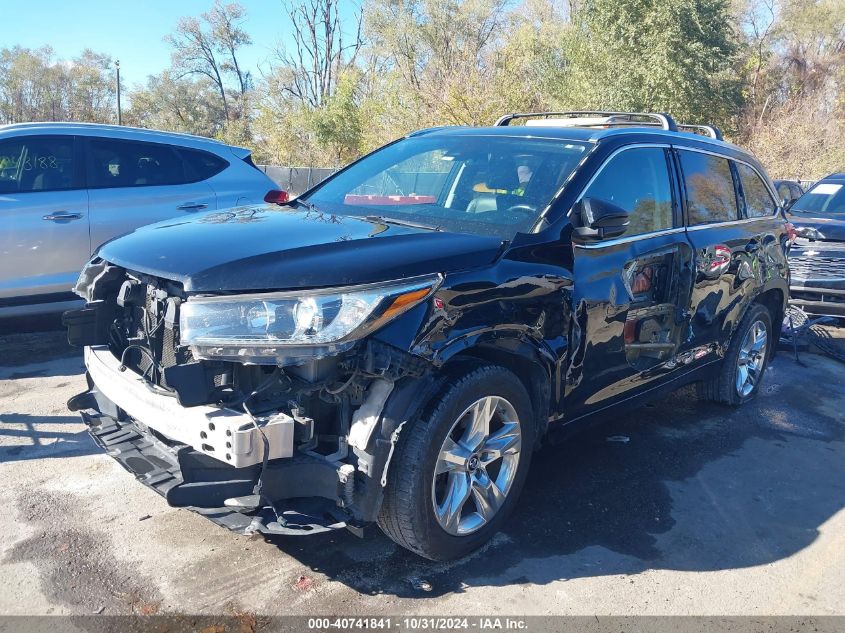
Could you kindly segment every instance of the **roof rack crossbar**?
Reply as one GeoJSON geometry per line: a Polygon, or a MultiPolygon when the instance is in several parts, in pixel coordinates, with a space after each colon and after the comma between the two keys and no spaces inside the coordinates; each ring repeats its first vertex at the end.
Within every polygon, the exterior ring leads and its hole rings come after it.
{"type": "Polygon", "coordinates": [[[678,131],[678,127],[672,117],[666,113],[619,112],[615,111],[596,111],[586,110],[584,111],[538,112],[520,113],[505,114],[496,121],[495,126],[508,126],[514,119],[534,118],[599,116],[610,117],[628,117],[631,121],[617,121],[607,124],[603,124],[599,127],[607,125],[631,125],[660,126],[663,130],[678,131]],[[631,117],[639,117],[649,119],[652,121],[634,121],[631,117]]]}
{"type": "Polygon", "coordinates": [[[677,124],[678,129],[682,131],[690,130],[694,133],[699,133],[717,140],[724,140],[721,130],[718,127],[710,125],[690,124],[677,124]]]}

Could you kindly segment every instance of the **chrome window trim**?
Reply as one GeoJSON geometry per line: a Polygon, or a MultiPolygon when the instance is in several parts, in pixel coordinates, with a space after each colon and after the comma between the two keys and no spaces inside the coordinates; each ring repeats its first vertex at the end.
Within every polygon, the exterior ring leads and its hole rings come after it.
{"type": "Polygon", "coordinates": [[[695,231],[717,227],[727,227],[765,220],[771,220],[777,216],[774,214],[770,216],[765,216],[720,222],[715,222],[704,224],[689,226],[685,227],[687,231],[695,231]]]}
{"type": "MultiPolygon", "coordinates": [[[[755,216],[755,218],[759,218],[772,217],[777,213],[781,206],[779,201],[781,197],[776,196],[772,196],[772,191],[770,190],[766,180],[759,172],[759,171],[747,162],[734,159],[731,159],[749,168],[754,175],[763,183],[766,190],[767,191],[774,206],[774,211],[768,216],[755,216]]],[[[743,202],[746,202],[744,198],[745,187],[742,181],[742,175],[737,169],[737,173],[743,192],[743,202]]]]}
{"type": "MultiPolygon", "coordinates": [[[[670,144],[642,143],[637,143],[620,147],[613,151],[605,160],[582,189],[573,204],[573,207],[581,200],[586,192],[611,161],[619,154],[628,150],[644,148],[652,148],[671,149],[670,144]]],[[[570,208],[566,214],[569,218],[572,213],[572,208],[570,208]]],[[[668,165],[667,167],[667,176],[668,174],[668,165]]]]}
{"type": "Polygon", "coordinates": [[[685,233],[685,227],[681,226],[657,231],[599,241],[594,243],[582,243],[573,241],[573,245],[577,248],[594,249],[602,248],[636,241],[648,239],[666,235],[685,233]]]}
{"type": "Polygon", "coordinates": [[[751,164],[744,160],[723,154],[719,152],[679,145],[673,145],[673,149],[707,154],[746,165],[759,177],[766,187],[775,204],[775,211],[769,216],[760,216],[753,219],[761,219],[769,217],[774,217],[780,209],[780,205],[778,202],[778,197],[775,191],[771,188],[767,179],[751,164]]]}
{"type": "MultiPolygon", "coordinates": [[[[776,218],[781,207],[776,203],[776,211],[770,215],[697,225],[687,225],[686,213],[683,213],[682,226],[641,234],[616,238],[591,243],[571,242],[576,248],[595,249],[666,235],[684,232],[702,230],[717,227],[727,227],[776,218]]],[[[732,157],[719,152],[686,146],[666,143],[636,143],[619,147],[611,153],[581,190],[573,205],[580,201],[589,188],[613,158],[624,151],[641,148],[655,148],[691,151],[715,156],[730,161],[734,161],[748,166],[758,175],[771,195],[772,191],[768,182],[753,165],[744,160],[732,157]]],[[[571,218],[572,208],[567,211],[566,216],[571,218]]],[[[773,196],[773,200],[777,201],[777,197],[773,196]]],[[[682,178],[684,174],[677,174],[682,178]]]]}
{"type": "MultiPolygon", "coordinates": [[[[680,226],[644,233],[605,240],[593,243],[581,243],[573,241],[573,246],[589,249],[595,249],[659,236],[683,232],[685,227],[680,226]]],[[[586,192],[611,161],[618,155],[625,151],[635,149],[648,148],[671,149],[670,144],[656,143],[636,143],[618,148],[609,155],[581,190],[573,205],[577,204],[584,196],[586,192]]],[[[670,188],[672,178],[667,164],[667,174],[670,180],[670,188]]],[[[566,215],[571,218],[572,210],[571,207],[566,215]]]]}

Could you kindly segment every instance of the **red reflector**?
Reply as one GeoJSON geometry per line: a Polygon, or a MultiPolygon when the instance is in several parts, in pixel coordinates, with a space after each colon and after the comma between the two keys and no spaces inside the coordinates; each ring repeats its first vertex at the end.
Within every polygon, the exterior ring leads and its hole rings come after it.
{"type": "Polygon", "coordinates": [[[623,330],[625,344],[630,344],[635,342],[637,337],[637,328],[639,321],[635,319],[626,320],[623,330]]]}
{"type": "Polygon", "coordinates": [[[284,204],[288,202],[290,198],[288,192],[281,190],[271,190],[265,195],[264,200],[265,202],[279,204],[284,204]]]}

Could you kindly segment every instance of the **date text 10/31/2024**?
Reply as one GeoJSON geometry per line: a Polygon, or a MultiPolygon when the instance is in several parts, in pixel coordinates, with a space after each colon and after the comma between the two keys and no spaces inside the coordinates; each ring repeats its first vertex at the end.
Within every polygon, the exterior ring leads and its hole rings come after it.
{"type": "Polygon", "coordinates": [[[528,631],[528,625],[525,619],[510,617],[477,617],[473,618],[461,617],[415,616],[411,617],[364,617],[308,618],[308,630],[322,631],[337,630],[355,631],[378,630],[438,631],[451,630],[475,630],[484,631],[497,630],[528,631]]]}

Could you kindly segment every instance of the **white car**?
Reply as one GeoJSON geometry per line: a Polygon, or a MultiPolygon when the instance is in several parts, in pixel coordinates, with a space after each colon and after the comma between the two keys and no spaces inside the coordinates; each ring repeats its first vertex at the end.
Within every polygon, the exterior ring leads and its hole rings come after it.
{"type": "Polygon", "coordinates": [[[100,244],[138,227],[172,217],[254,203],[286,201],[287,195],[253,164],[249,150],[202,137],[118,126],[74,123],[29,123],[0,126],[0,317],[56,312],[71,306],[76,298],[70,291],[83,265],[100,244]]]}

